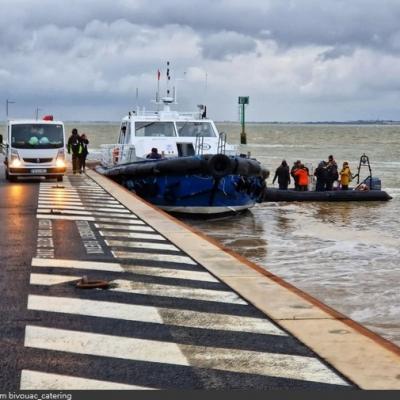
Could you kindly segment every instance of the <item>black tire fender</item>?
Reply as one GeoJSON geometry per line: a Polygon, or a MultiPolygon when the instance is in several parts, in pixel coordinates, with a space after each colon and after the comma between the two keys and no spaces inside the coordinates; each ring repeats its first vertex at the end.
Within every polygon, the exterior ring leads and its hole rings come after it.
{"type": "Polygon", "coordinates": [[[209,173],[216,178],[221,178],[225,176],[233,173],[235,166],[231,159],[227,156],[223,154],[216,154],[209,159],[207,165],[209,173]]]}

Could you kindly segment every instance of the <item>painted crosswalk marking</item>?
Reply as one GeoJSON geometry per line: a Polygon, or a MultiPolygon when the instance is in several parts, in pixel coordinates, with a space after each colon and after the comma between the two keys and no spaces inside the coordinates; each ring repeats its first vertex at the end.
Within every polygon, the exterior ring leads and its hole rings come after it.
{"type": "Polygon", "coordinates": [[[325,382],[342,385],[346,384],[341,378],[328,369],[316,358],[302,356],[243,350],[236,350],[221,348],[181,344],[159,341],[108,335],[26,325],[25,346],[50,350],[132,360],[134,361],[161,362],[174,365],[191,366],[199,368],[210,368],[227,371],[318,382],[325,382]]]}
{"type": "Polygon", "coordinates": [[[63,283],[72,282],[81,279],[81,277],[77,276],[63,275],[49,274],[45,274],[31,273],[30,278],[30,284],[33,285],[43,285],[48,286],[55,285],[63,283]]]}
{"type": "Polygon", "coordinates": [[[99,211],[69,210],[60,208],[57,208],[53,213],[51,208],[38,208],[38,213],[44,214],[48,213],[49,214],[57,214],[58,211],[60,216],[60,214],[69,214],[87,216],[103,216],[123,218],[130,218],[132,214],[129,214],[129,210],[126,214],[117,213],[117,211],[110,212],[102,211],[103,212],[99,211]]]}
{"type": "Polygon", "coordinates": [[[99,231],[100,235],[104,237],[117,237],[135,239],[145,239],[154,240],[165,241],[164,237],[156,233],[134,232],[116,232],[116,233],[108,231],[107,232],[101,231],[99,231]]]}
{"type": "Polygon", "coordinates": [[[114,208],[125,208],[117,202],[113,201],[104,201],[100,202],[96,201],[83,201],[73,200],[73,201],[61,199],[49,200],[42,200],[40,198],[38,204],[41,206],[45,206],[49,207],[53,204],[60,205],[67,205],[82,206],[86,205],[91,206],[107,207],[114,208]]]}
{"type": "Polygon", "coordinates": [[[51,207],[51,209],[64,211],[68,210],[91,211],[102,211],[106,212],[110,211],[114,213],[119,213],[128,214],[130,211],[122,207],[112,205],[107,207],[101,206],[103,207],[96,207],[85,205],[71,205],[67,203],[62,204],[52,203],[48,203],[44,204],[39,202],[39,210],[43,210],[42,206],[43,207],[51,207]]]}
{"type": "Polygon", "coordinates": [[[214,290],[197,288],[196,289],[179,286],[155,284],[146,282],[131,281],[120,279],[112,281],[115,286],[108,290],[119,292],[135,294],[140,294],[154,296],[182,298],[186,299],[216,302],[225,303],[246,305],[247,303],[243,300],[235,293],[231,291],[214,290]]]}
{"type": "Polygon", "coordinates": [[[32,267],[43,267],[64,268],[79,269],[95,271],[105,271],[119,273],[124,273],[129,272],[137,274],[168,278],[173,278],[198,281],[211,282],[219,282],[208,271],[195,271],[170,268],[153,267],[130,264],[124,264],[104,262],[99,262],[57,259],[51,260],[43,260],[35,257],[32,261],[32,267]]]}
{"type": "Polygon", "coordinates": [[[160,254],[144,253],[136,252],[120,251],[112,250],[112,253],[115,258],[125,259],[148,260],[166,262],[171,262],[189,264],[196,265],[196,262],[190,258],[186,256],[173,255],[167,254],[160,254]]]}
{"type": "Polygon", "coordinates": [[[105,243],[110,247],[126,247],[138,249],[147,249],[162,250],[179,251],[179,249],[175,246],[171,244],[153,243],[133,241],[111,240],[105,240],[105,243]]]}
{"type": "Polygon", "coordinates": [[[169,308],[159,308],[151,306],[139,305],[135,305],[112,302],[70,298],[66,297],[56,297],[36,295],[29,295],[28,302],[28,309],[40,311],[78,315],[93,316],[93,317],[162,324],[211,330],[221,330],[237,332],[242,332],[281,336],[287,336],[287,334],[269,321],[265,319],[224,314],[211,313],[169,308]]]}
{"type": "MultiPolygon", "coordinates": [[[[79,220],[88,221],[107,222],[111,223],[112,222],[117,224],[121,223],[138,224],[145,224],[139,220],[127,219],[123,220],[118,218],[112,217],[100,217],[96,216],[78,215],[71,215],[49,214],[44,214],[38,213],[37,216],[38,219],[64,220],[69,220],[74,221],[79,220]]],[[[135,218],[137,217],[130,213],[129,218],[135,218]]]]}
{"type": "MultiPolygon", "coordinates": [[[[174,343],[174,336],[167,335],[159,340],[142,339],[105,334],[66,329],[56,329],[51,327],[52,316],[56,315],[60,322],[72,315],[80,316],[76,323],[92,317],[114,320],[159,324],[180,327],[179,332],[186,332],[181,328],[193,328],[213,332],[218,336],[224,330],[228,332],[275,336],[277,341],[288,341],[288,335],[266,318],[235,315],[240,310],[249,310],[251,306],[207,271],[199,268],[197,263],[122,205],[93,181],[75,176],[71,185],[67,178],[63,189],[46,184],[40,187],[37,217],[40,224],[51,224],[52,219],[75,221],[83,241],[91,241],[102,235],[114,258],[114,262],[49,259],[37,257],[32,260],[33,270],[29,279],[36,293],[28,296],[28,309],[45,313],[48,326],[26,325],[25,346],[40,349],[124,360],[154,362],[160,365],[186,366],[244,374],[263,375],[269,379],[274,377],[342,385],[346,384],[339,376],[313,357],[248,350],[239,343],[237,348],[229,348],[174,343]],[[75,282],[85,275],[93,272],[107,277],[107,272],[113,273],[109,292],[104,292],[101,300],[96,299],[98,291],[89,292],[95,297],[83,298],[50,296],[49,286],[61,285],[56,294],[71,293],[75,282]],[[179,299],[191,305],[199,304],[201,311],[187,309],[139,304],[131,304],[153,296],[157,303],[171,305],[173,299],[179,299]],[[115,298],[126,299],[127,303],[107,301],[115,298]],[[225,313],[204,312],[204,308],[213,312],[214,306],[225,313]],[[153,277],[148,279],[139,275],[153,277]],[[46,268],[52,268],[50,274],[46,268]]],[[[21,374],[21,389],[32,390],[55,389],[147,389],[145,387],[41,371],[24,369],[21,374]]],[[[50,245],[52,236],[43,228],[38,234],[38,243],[50,245]]]]}
{"type": "Polygon", "coordinates": [[[154,232],[154,229],[148,226],[136,226],[139,225],[144,225],[144,222],[140,221],[136,221],[138,222],[135,222],[134,226],[130,225],[120,225],[101,223],[97,223],[96,222],[95,227],[101,229],[108,237],[110,232],[107,230],[113,230],[118,229],[119,232],[127,231],[144,232],[154,232]]]}
{"type": "Polygon", "coordinates": [[[66,391],[75,390],[148,390],[153,389],[148,387],[125,384],[101,380],[89,379],[77,377],[44,372],[28,370],[22,370],[21,377],[20,390],[68,390],[66,391]]]}

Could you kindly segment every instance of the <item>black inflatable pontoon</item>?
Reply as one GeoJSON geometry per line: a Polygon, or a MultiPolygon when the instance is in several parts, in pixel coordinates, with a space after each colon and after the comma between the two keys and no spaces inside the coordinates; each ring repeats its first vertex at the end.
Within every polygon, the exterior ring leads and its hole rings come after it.
{"type": "Polygon", "coordinates": [[[269,188],[265,190],[263,200],[265,202],[278,202],[282,201],[286,202],[303,201],[326,201],[335,202],[344,201],[389,201],[392,197],[387,192],[380,190],[358,191],[360,190],[339,190],[319,192],[315,191],[308,191],[304,192],[296,191],[291,189],[287,190],[281,190],[273,188],[269,188]]]}

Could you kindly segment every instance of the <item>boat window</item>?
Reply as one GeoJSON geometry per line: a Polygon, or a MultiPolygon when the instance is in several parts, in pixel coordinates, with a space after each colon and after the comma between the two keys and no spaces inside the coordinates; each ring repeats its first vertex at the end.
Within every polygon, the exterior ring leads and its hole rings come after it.
{"type": "Polygon", "coordinates": [[[135,122],[135,135],[138,137],[169,137],[176,136],[173,122],[152,122],[146,121],[148,122],[135,122]]]}
{"type": "Polygon", "coordinates": [[[15,148],[27,148],[42,149],[59,148],[64,146],[64,137],[63,126],[59,124],[18,124],[11,127],[11,146],[15,148]]]}
{"type": "Polygon", "coordinates": [[[125,142],[125,138],[127,134],[127,123],[125,122],[124,121],[121,125],[119,138],[118,143],[120,144],[124,144],[125,142]]]}
{"type": "Polygon", "coordinates": [[[177,122],[176,125],[177,125],[178,135],[181,137],[194,137],[198,136],[209,137],[216,137],[216,134],[210,122],[177,122]]]}

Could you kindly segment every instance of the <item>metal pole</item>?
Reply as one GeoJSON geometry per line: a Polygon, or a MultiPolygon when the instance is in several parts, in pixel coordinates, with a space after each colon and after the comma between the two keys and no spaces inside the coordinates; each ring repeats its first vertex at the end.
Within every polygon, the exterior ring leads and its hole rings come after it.
{"type": "Polygon", "coordinates": [[[36,114],[36,120],[38,120],[39,109],[40,110],[42,109],[38,107],[37,106],[36,111],[35,116],[36,114]]]}
{"type": "Polygon", "coordinates": [[[9,104],[15,104],[15,101],[13,101],[6,99],[6,116],[8,120],[9,110],[9,104]]]}
{"type": "Polygon", "coordinates": [[[240,137],[241,141],[241,144],[247,144],[247,139],[245,131],[245,104],[241,104],[241,123],[242,129],[240,137]]]}

